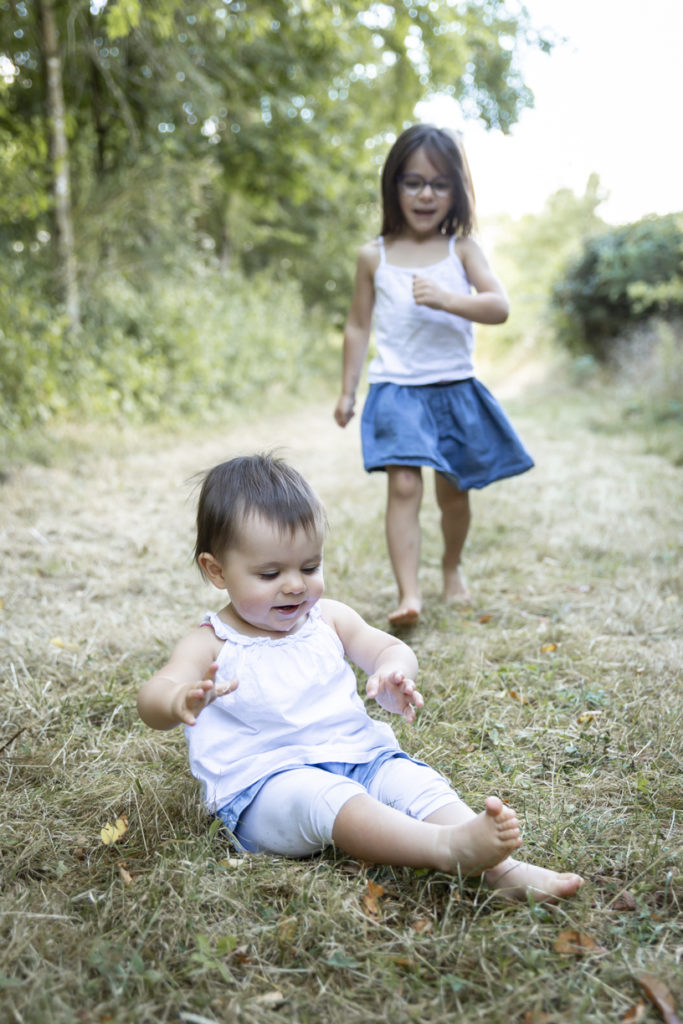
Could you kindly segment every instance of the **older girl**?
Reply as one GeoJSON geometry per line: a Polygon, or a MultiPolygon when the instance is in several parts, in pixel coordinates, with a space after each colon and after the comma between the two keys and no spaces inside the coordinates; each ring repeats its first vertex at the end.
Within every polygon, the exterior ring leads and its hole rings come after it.
{"type": "Polygon", "coordinates": [[[429,125],[414,125],[398,138],[387,157],[382,176],[383,222],[381,235],[360,250],[353,299],[345,330],[342,392],[334,412],[337,423],[344,428],[354,414],[356,391],[367,352],[373,318],[377,354],[368,365],[370,387],[360,423],[365,470],[386,470],[388,480],[386,531],[389,554],[398,587],[398,603],[388,620],[396,626],[416,624],[422,605],[418,578],[421,536],[419,515],[423,491],[422,466],[433,467],[444,542],[442,565],[445,600],[469,601],[469,591],[461,570],[461,556],[470,523],[469,490],[527,470],[534,465],[497,401],[474,376],[473,322],[497,324],[508,316],[508,302],[504,289],[473,237],[474,197],[465,156],[455,136],[429,125]]]}

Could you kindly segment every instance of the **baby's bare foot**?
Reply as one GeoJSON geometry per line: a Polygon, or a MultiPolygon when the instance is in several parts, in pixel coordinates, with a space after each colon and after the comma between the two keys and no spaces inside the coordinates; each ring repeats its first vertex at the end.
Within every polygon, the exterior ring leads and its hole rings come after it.
{"type": "Polygon", "coordinates": [[[444,583],[443,596],[445,601],[449,603],[462,604],[470,603],[471,597],[470,592],[465,578],[459,565],[453,570],[443,569],[443,577],[444,583]]]}
{"type": "Polygon", "coordinates": [[[501,895],[510,899],[525,900],[530,897],[535,901],[553,902],[573,896],[584,883],[583,877],[573,873],[559,873],[552,870],[520,862],[510,858],[485,872],[484,876],[487,884],[501,895]]]}
{"type": "Polygon", "coordinates": [[[416,625],[419,620],[421,609],[421,602],[419,598],[401,600],[398,608],[388,615],[388,620],[391,625],[402,627],[416,625]]]}
{"type": "Polygon", "coordinates": [[[463,876],[476,875],[506,859],[510,853],[522,844],[521,834],[518,819],[513,809],[507,806],[497,797],[490,796],[485,802],[485,811],[463,824],[444,829],[444,837],[447,848],[444,869],[452,873],[458,873],[463,876]]]}

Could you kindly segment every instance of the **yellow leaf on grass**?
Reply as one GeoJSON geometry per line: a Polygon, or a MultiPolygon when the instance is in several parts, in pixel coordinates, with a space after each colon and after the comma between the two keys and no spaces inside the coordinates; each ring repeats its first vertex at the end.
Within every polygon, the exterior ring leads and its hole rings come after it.
{"type": "Polygon", "coordinates": [[[558,646],[556,643],[546,643],[540,647],[541,652],[552,652],[556,650],[558,646]]]}
{"type": "Polygon", "coordinates": [[[59,648],[71,651],[77,651],[79,645],[65,641],[60,637],[53,637],[50,642],[55,646],[59,648]]]}
{"type": "Polygon", "coordinates": [[[129,826],[127,816],[124,814],[117,818],[113,825],[109,822],[100,830],[101,840],[106,845],[110,845],[116,842],[126,834],[129,826]]]}

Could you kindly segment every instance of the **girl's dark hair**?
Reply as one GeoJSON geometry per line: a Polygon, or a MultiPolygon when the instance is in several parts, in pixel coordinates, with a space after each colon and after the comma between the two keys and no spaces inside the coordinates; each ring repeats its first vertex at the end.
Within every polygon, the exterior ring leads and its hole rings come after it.
{"type": "Polygon", "coordinates": [[[298,471],[271,453],[235,458],[216,466],[205,474],[200,492],[197,510],[197,533],[194,554],[195,562],[204,551],[218,558],[238,543],[240,526],[249,515],[257,515],[275,524],[284,532],[292,533],[299,527],[314,535],[323,535],[326,527],[326,515],[321,501],[298,471]]]}
{"type": "Polygon", "coordinates": [[[428,158],[445,178],[451,179],[453,194],[453,201],[450,209],[440,226],[441,233],[448,235],[470,235],[475,227],[475,201],[472,181],[465,153],[456,135],[432,125],[416,124],[405,130],[394,143],[384,164],[381,182],[383,209],[382,236],[401,233],[404,223],[399,203],[399,178],[408,159],[417,149],[423,148],[428,158]]]}

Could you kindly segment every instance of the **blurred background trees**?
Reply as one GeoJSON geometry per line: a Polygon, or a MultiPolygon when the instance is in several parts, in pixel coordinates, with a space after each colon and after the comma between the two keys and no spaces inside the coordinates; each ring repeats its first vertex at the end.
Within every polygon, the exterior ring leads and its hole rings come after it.
{"type": "MultiPolygon", "coordinates": [[[[335,382],[341,326],[349,301],[357,246],[379,227],[378,174],[389,146],[423,99],[442,92],[455,98],[466,115],[506,131],[533,100],[518,71],[520,46],[551,47],[529,24],[523,8],[513,17],[501,0],[386,0],[340,0],[324,4],[314,0],[155,0],[0,0],[0,424],[6,434],[57,415],[144,418],[196,414],[218,405],[244,403],[272,387],[306,391],[318,376],[335,382]]],[[[590,180],[583,198],[564,191],[549,199],[541,215],[498,225],[496,262],[513,296],[516,313],[498,343],[534,345],[550,328],[548,298],[568,259],[580,259],[582,244],[601,233],[599,182],[590,180]]],[[[567,310],[572,287],[585,287],[569,274],[556,295],[567,310]]],[[[653,308],[650,290],[638,298],[639,308],[653,308]]],[[[646,277],[648,290],[664,284],[646,277]]],[[[645,244],[639,234],[628,245],[645,244]]]]}

